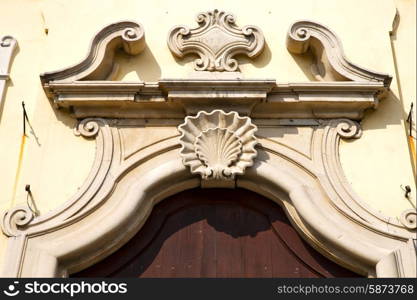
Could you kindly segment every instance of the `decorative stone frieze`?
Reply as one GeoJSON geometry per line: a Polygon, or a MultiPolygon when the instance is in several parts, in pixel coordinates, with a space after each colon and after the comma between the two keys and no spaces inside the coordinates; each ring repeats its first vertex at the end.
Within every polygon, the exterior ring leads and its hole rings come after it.
{"type": "Polygon", "coordinates": [[[235,176],[244,174],[245,169],[253,165],[253,161],[257,154],[255,147],[257,140],[254,135],[257,129],[248,117],[241,117],[235,112],[226,113],[220,110],[215,110],[209,113],[201,110],[196,116],[189,116],[185,118],[185,122],[178,127],[181,134],[180,140],[181,148],[180,153],[182,157],[184,165],[189,166],[192,173],[201,175],[202,179],[207,180],[233,180],[235,176]]]}
{"type": "MultiPolygon", "coordinates": [[[[115,50],[121,48],[133,56],[144,48],[143,28],[135,22],[119,22],[106,27],[95,36],[87,58],[73,67],[41,75],[42,84],[47,95],[54,104],[80,120],[73,133],[96,141],[96,156],[90,173],[75,195],[53,211],[34,216],[28,207],[12,208],[4,214],[1,223],[4,234],[9,237],[3,277],[64,277],[87,267],[111,254],[139,231],[155,205],[167,197],[186,189],[201,187],[245,188],[264,195],[282,206],[294,226],[305,240],[329,259],[364,276],[377,277],[415,277],[415,250],[410,241],[415,237],[415,211],[407,211],[397,218],[385,216],[369,207],[353,190],[344,175],[339,156],[340,140],[361,137],[360,121],[365,110],[374,107],[389,87],[391,77],[355,66],[344,58],[340,43],[334,34],[322,25],[308,21],[294,23],[290,30],[287,47],[292,52],[301,54],[311,49],[316,58],[315,69],[317,82],[278,83],[273,79],[246,79],[230,77],[161,79],[157,82],[131,82],[111,81],[115,50]]],[[[176,27],[171,31],[168,43],[173,54],[180,57],[190,53],[201,56],[196,62],[196,70],[229,71],[237,70],[238,62],[234,57],[238,52],[253,57],[262,51],[264,40],[259,29],[249,26],[238,29],[231,14],[215,11],[198,15],[199,28],[176,27]]]]}
{"type": "Polygon", "coordinates": [[[227,71],[232,72],[238,70],[238,61],[234,57],[238,54],[244,54],[251,58],[255,57],[261,53],[264,47],[264,38],[260,29],[254,26],[250,25],[239,28],[235,23],[235,18],[232,14],[217,10],[205,12],[198,14],[196,20],[199,25],[197,28],[191,29],[185,26],[176,26],[169,32],[168,39],[168,44],[169,48],[174,55],[181,58],[189,54],[195,54],[200,57],[194,61],[196,71],[227,71]]]}

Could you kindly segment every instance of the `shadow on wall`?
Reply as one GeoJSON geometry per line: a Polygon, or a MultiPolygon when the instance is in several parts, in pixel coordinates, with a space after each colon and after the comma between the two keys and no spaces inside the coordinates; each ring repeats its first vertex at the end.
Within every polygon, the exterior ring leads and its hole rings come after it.
{"type": "Polygon", "coordinates": [[[183,67],[187,66],[189,63],[191,66],[191,70],[194,70],[194,61],[197,59],[199,59],[199,57],[197,54],[193,53],[188,54],[181,58],[180,58],[176,56],[171,53],[172,56],[177,64],[183,67]]]}
{"type": "Polygon", "coordinates": [[[161,76],[161,69],[150,48],[146,46],[143,52],[138,55],[134,56],[128,55],[123,51],[119,50],[116,55],[115,62],[119,67],[118,73],[115,80],[123,80],[124,77],[133,72],[136,73],[137,79],[144,81],[151,82],[155,82],[159,80],[161,76]]]}
{"type": "Polygon", "coordinates": [[[363,130],[369,130],[386,129],[390,125],[399,125],[403,119],[405,112],[402,104],[399,98],[391,91],[389,91],[386,97],[381,100],[376,110],[371,109],[366,111],[363,119],[362,124],[363,130]]]}
{"type": "MultiPolygon", "coordinates": [[[[407,113],[406,113],[400,100],[392,91],[389,91],[385,98],[381,99],[378,105],[377,109],[369,109],[366,111],[361,123],[362,127],[364,131],[370,130],[385,129],[390,125],[399,125],[407,113]]],[[[310,49],[309,51],[301,55],[290,53],[294,61],[310,81],[317,81],[317,80],[312,73],[312,65],[314,62],[314,57],[310,49]]],[[[348,140],[345,142],[349,143],[354,142],[353,140],[348,140]]]]}

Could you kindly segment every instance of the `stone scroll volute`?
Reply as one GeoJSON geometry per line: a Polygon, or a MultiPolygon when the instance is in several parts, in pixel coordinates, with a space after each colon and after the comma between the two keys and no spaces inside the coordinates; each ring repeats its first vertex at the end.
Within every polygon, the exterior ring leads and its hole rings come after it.
{"type": "Polygon", "coordinates": [[[156,82],[114,81],[117,68],[116,52],[123,49],[128,55],[136,55],[145,50],[144,28],[137,22],[123,21],[107,25],[94,37],[86,58],[76,65],[62,70],[41,74],[41,82],[46,94],[62,111],[79,120],[74,134],[96,141],[96,155],[89,176],[72,198],[56,209],[38,216],[27,206],[14,207],[4,213],[0,220],[2,231],[9,239],[1,275],[7,277],[38,277],[67,276],[100,261],[121,247],[140,230],[157,203],[183,190],[197,188],[244,188],[264,195],[281,205],[294,226],[305,240],[327,257],[359,274],[372,277],[415,277],[415,253],[409,242],[415,237],[416,210],[407,210],[397,219],[384,216],[369,209],[354,192],[345,178],[339,156],[340,139],[360,138],[361,130],[359,123],[365,110],[375,106],[389,88],[391,77],[350,64],[343,55],[341,46],[333,32],[316,23],[307,21],[297,22],[291,26],[286,46],[292,53],[301,54],[314,49],[315,65],[325,66],[323,73],[315,74],[317,82],[276,83],[275,79],[244,79],[243,74],[232,74],[239,69],[238,53],[254,58],[262,52],[264,41],[261,31],[254,26],[238,27],[232,15],[218,10],[199,14],[195,30],[179,25],[171,30],[168,43],[173,54],[180,58],[189,54],[198,56],[194,66],[197,71],[189,78],[163,78],[156,82]]]}
{"type": "Polygon", "coordinates": [[[180,152],[184,165],[188,166],[193,174],[200,174],[203,181],[203,187],[216,186],[233,187],[235,176],[244,174],[246,168],[252,166],[257,153],[255,146],[258,142],[254,135],[258,128],[251,121],[250,117],[241,117],[235,112],[226,113],[221,110],[214,110],[209,113],[201,110],[196,116],[189,116],[185,118],[185,122],[178,127],[181,134],[180,139],[181,148],[180,152]]]}

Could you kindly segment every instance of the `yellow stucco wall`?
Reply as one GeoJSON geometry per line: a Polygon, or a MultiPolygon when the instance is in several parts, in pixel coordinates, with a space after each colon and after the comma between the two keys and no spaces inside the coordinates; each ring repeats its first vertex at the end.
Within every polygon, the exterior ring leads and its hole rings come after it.
{"type": "MultiPolygon", "coordinates": [[[[219,1],[159,0],[153,1],[121,0],[42,0],[0,0],[0,35],[12,35],[18,40],[19,49],[13,61],[4,107],[0,120],[0,211],[26,201],[25,185],[30,184],[37,207],[43,213],[58,206],[69,198],[83,182],[92,164],[95,150],[94,142],[75,137],[72,132],[75,121],[53,108],[43,92],[39,78],[40,73],[64,68],[78,62],[85,57],[91,40],[95,33],[107,24],[126,19],[138,21],[145,27],[147,46],[145,52],[136,57],[121,56],[116,59],[121,63],[118,79],[156,81],[160,78],[178,78],[186,76],[192,70],[191,59],[185,64],[176,62],[166,46],[166,36],[172,26],[179,24],[194,26],[196,13],[215,8],[233,12],[239,25],[254,24],[263,30],[267,44],[266,51],[253,63],[242,64],[241,70],[246,78],[276,78],[278,82],[297,82],[310,80],[308,73],[308,61],[292,56],[285,47],[286,33],[290,24],[299,19],[312,19],[328,26],[335,31],[342,40],[346,55],[353,62],[370,69],[393,75],[392,93],[380,103],[378,110],[368,113],[362,124],[364,131],[362,139],[342,143],[341,158],[348,179],[357,193],[374,208],[389,216],[397,217],[403,210],[414,207],[404,196],[401,186],[410,185],[412,189],[412,200],[415,204],[415,183],[407,140],[404,119],[411,100],[415,100],[415,52],[415,0],[303,0],[281,1],[273,0],[247,1],[237,0],[219,1]],[[31,132],[23,148],[23,154],[20,159],[22,136],[21,100],[25,101],[31,123],[38,140],[31,132]],[[395,38],[391,39],[389,35],[397,8],[400,16],[400,21],[395,38]],[[19,160],[22,167],[18,173],[19,160]]],[[[0,236],[0,265],[5,245],[5,237],[0,236]]]]}

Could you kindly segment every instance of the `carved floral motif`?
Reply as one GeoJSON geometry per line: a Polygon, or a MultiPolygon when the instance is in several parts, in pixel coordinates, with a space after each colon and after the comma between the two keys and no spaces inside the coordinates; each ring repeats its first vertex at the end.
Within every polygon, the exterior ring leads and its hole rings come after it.
{"type": "Polygon", "coordinates": [[[199,27],[190,30],[187,26],[176,26],[170,32],[168,38],[168,45],[172,53],[176,56],[181,58],[186,55],[191,53],[199,55],[199,59],[195,60],[195,71],[238,71],[238,61],[233,57],[238,54],[245,54],[251,58],[255,57],[261,53],[264,47],[264,38],[260,29],[254,26],[246,26],[239,28],[235,23],[235,17],[231,14],[223,11],[213,10],[215,11],[204,12],[199,14],[196,19],[199,27]]]}
{"type": "Polygon", "coordinates": [[[257,154],[255,147],[257,141],[254,134],[258,128],[251,123],[250,117],[241,117],[235,112],[226,113],[220,110],[215,110],[209,113],[201,111],[195,116],[190,116],[185,118],[185,122],[178,128],[181,133],[180,142],[182,146],[181,153],[184,165],[189,166],[192,173],[199,174],[205,179],[230,180],[234,179],[235,175],[240,175],[244,173],[245,168],[253,165],[253,161],[257,154]]]}

